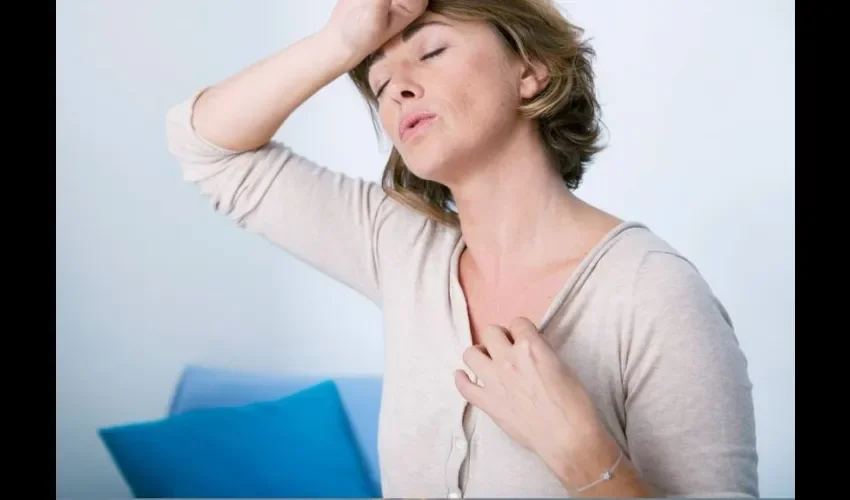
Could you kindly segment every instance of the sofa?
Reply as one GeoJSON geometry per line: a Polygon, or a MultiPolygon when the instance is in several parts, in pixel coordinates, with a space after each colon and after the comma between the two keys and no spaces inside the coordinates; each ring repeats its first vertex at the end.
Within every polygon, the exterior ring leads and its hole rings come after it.
{"type": "Polygon", "coordinates": [[[338,377],[273,375],[189,365],[180,376],[166,415],[155,421],[125,423],[98,429],[100,438],[135,497],[229,498],[260,497],[336,498],[351,497],[377,498],[381,496],[377,449],[377,431],[382,385],[380,376],[338,377]]]}

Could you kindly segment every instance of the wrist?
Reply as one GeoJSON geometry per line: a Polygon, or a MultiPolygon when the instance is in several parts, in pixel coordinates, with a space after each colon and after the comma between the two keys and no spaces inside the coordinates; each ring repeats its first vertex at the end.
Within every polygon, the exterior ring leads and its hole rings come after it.
{"type": "Polygon", "coordinates": [[[605,432],[585,444],[584,451],[547,462],[570,495],[588,498],[593,497],[616,497],[651,498],[659,496],[641,476],[614,438],[605,432]]]}
{"type": "Polygon", "coordinates": [[[572,491],[587,485],[599,479],[601,474],[611,470],[621,458],[622,450],[614,438],[604,429],[589,432],[572,445],[562,447],[563,453],[555,453],[546,461],[567,488],[572,491]]]}
{"type": "Polygon", "coordinates": [[[317,54],[323,54],[328,57],[334,66],[340,74],[347,73],[356,67],[366,56],[353,49],[351,44],[347,43],[339,31],[329,24],[314,34],[314,38],[318,44],[317,50],[317,54]]]}

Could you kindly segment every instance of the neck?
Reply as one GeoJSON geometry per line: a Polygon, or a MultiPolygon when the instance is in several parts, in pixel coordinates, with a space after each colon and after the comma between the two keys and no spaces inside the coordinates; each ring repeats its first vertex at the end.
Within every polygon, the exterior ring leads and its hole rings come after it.
{"type": "Polygon", "coordinates": [[[530,132],[517,134],[477,165],[469,165],[463,170],[469,174],[451,187],[466,247],[474,266],[486,281],[495,284],[568,257],[571,250],[569,240],[565,236],[588,211],[588,206],[569,191],[557,172],[553,169],[540,141],[530,132]]]}

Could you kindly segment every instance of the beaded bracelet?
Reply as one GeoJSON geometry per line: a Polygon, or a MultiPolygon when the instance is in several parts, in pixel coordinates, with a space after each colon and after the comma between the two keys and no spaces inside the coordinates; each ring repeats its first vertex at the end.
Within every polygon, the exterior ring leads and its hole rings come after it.
{"type": "Polygon", "coordinates": [[[600,477],[596,480],[576,490],[574,490],[576,493],[584,491],[597,485],[603,482],[610,480],[614,471],[616,470],[620,463],[624,455],[623,451],[621,449],[617,460],[613,466],[608,470],[600,474],[600,477]]]}

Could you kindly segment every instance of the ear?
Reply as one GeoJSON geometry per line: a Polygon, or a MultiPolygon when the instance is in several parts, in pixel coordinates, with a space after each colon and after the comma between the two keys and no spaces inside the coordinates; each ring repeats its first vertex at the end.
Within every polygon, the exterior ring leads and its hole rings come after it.
{"type": "Polygon", "coordinates": [[[547,67],[543,63],[537,62],[523,64],[521,68],[519,92],[521,97],[526,100],[532,99],[545,89],[549,82],[550,78],[547,67]]]}

